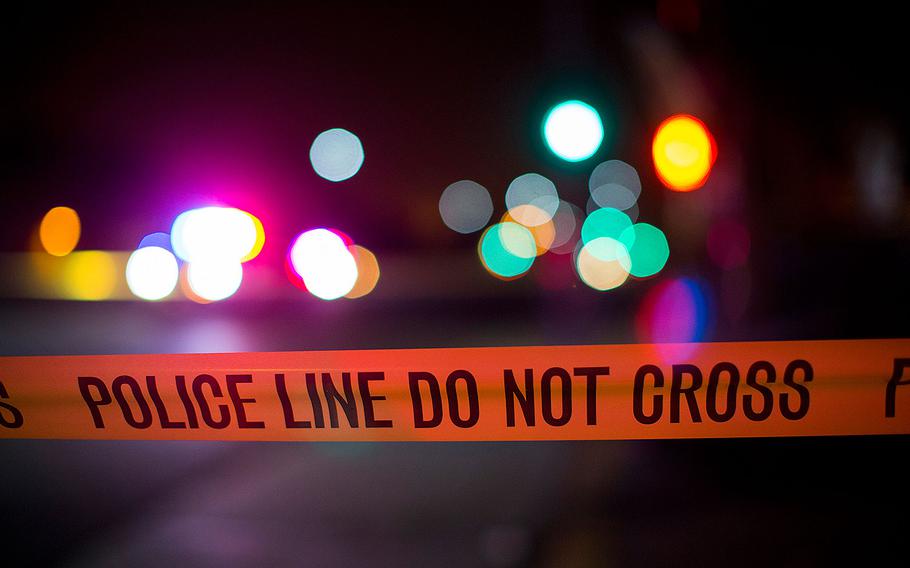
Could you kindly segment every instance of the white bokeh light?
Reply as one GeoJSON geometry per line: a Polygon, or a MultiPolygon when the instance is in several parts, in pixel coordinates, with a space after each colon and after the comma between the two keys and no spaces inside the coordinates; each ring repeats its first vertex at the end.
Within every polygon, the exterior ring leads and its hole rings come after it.
{"type": "Polygon", "coordinates": [[[517,222],[528,227],[535,226],[545,223],[551,219],[558,209],[560,201],[556,188],[552,181],[542,175],[534,173],[527,173],[515,178],[508,187],[505,198],[506,205],[513,219],[517,222]],[[523,207],[530,205],[534,207],[523,207]]]}
{"type": "Polygon", "coordinates": [[[588,184],[590,194],[599,207],[609,207],[621,210],[629,209],[636,204],[642,190],[640,178],[635,168],[622,160],[607,160],[595,167],[590,176],[588,184]]]}
{"type": "Polygon", "coordinates": [[[184,212],[177,217],[171,229],[171,243],[175,254],[183,260],[192,263],[200,262],[231,261],[239,261],[251,252],[257,243],[257,227],[250,215],[238,209],[226,207],[205,207],[184,212]]]}
{"type": "Polygon", "coordinates": [[[333,300],[348,294],[357,282],[358,272],[356,260],[342,239],[336,234],[326,229],[314,229],[301,234],[294,243],[290,251],[290,261],[293,268],[302,279],[308,291],[319,298],[326,300],[333,300]]]}
{"type": "Polygon", "coordinates": [[[609,183],[597,187],[591,191],[591,197],[598,206],[613,208],[624,211],[634,206],[637,201],[637,197],[627,187],[617,184],[609,183]]]}
{"type": "Polygon", "coordinates": [[[583,216],[581,210],[573,204],[565,201],[560,201],[560,205],[552,219],[554,226],[555,232],[553,241],[550,247],[550,251],[559,254],[567,254],[573,252],[574,248],[574,239],[578,237],[583,216]]]}
{"type": "Polygon", "coordinates": [[[336,182],[348,179],[355,175],[360,169],[364,160],[364,151],[361,142],[357,136],[346,130],[339,128],[334,128],[320,133],[315,139],[310,149],[309,155],[312,166],[318,175],[330,181],[336,182]]]}
{"type": "Polygon", "coordinates": [[[593,155],[598,149],[603,141],[604,133],[603,124],[597,110],[582,101],[572,100],[561,103],[550,110],[544,121],[543,130],[544,139],[549,148],[559,157],[567,161],[574,162],[585,160],[593,155]]]}
{"type": "Polygon", "coordinates": [[[242,266],[239,260],[234,261],[219,259],[206,260],[190,263],[187,269],[187,281],[193,293],[205,300],[216,301],[225,299],[233,295],[239,288],[242,282],[243,272],[242,266]]]}
{"type": "Polygon", "coordinates": [[[484,228],[491,218],[494,208],[489,192],[485,187],[471,180],[461,180],[450,185],[444,190],[440,198],[438,207],[443,221],[449,228],[459,233],[466,234],[474,232],[484,228]]]}
{"type": "Polygon", "coordinates": [[[163,248],[155,246],[146,246],[135,251],[131,254],[127,263],[125,273],[128,286],[133,294],[142,299],[152,301],[163,299],[172,293],[178,283],[179,271],[177,260],[171,252],[163,248]]]}

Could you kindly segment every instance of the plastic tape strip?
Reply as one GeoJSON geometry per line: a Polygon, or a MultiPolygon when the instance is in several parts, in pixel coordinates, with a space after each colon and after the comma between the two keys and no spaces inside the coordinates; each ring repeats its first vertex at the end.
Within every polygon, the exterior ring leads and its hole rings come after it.
{"type": "Polygon", "coordinates": [[[0,438],[363,441],[580,440],[910,434],[910,340],[859,340],[676,344],[203,354],[25,357],[0,357],[0,438]]]}

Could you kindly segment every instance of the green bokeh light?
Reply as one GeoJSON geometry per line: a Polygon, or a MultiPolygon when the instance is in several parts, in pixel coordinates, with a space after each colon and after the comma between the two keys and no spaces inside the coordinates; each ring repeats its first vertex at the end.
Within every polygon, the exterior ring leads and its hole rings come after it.
{"type": "Polygon", "coordinates": [[[582,242],[586,244],[598,238],[605,237],[618,240],[630,250],[637,236],[634,231],[629,233],[623,238],[624,232],[632,227],[632,221],[625,213],[613,208],[601,208],[592,212],[585,220],[582,226],[581,233],[582,242]]]}
{"type": "Polygon", "coordinates": [[[627,246],[631,259],[631,275],[638,277],[647,277],[656,274],[663,269],[669,257],[669,251],[668,242],[664,233],[658,228],[647,223],[638,223],[622,231],[619,240],[627,246]]]}
{"type": "Polygon", "coordinates": [[[509,249],[516,250],[523,250],[529,247],[533,250],[536,247],[532,233],[526,228],[516,223],[507,222],[496,224],[487,229],[481,238],[479,249],[480,258],[487,270],[496,276],[507,279],[516,278],[529,270],[533,263],[535,258],[533,254],[526,258],[512,253],[509,249]],[[506,242],[510,243],[509,247],[504,246],[506,242]]]}

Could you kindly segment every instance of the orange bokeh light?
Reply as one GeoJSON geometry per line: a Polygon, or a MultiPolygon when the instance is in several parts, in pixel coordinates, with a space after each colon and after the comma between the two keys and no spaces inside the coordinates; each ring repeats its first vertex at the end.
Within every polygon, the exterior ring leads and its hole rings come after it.
{"type": "Polygon", "coordinates": [[[717,148],[713,136],[702,121],[690,115],[681,114],[669,117],[658,128],[654,137],[652,147],[652,155],[656,172],[661,181],[670,189],[676,191],[691,191],[702,187],[706,181],[717,157],[717,148]]]}
{"type": "Polygon", "coordinates": [[[515,207],[504,214],[501,218],[500,223],[511,222],[525,226],[531,233],[534,239],[536,248],[535,256],[540,256],[548,251],[553,244],[556,236],[556,228],[551,215],[547,215],[542,209],[533,205],[527,204],[515,207]],[[526,222],[519,222],[520,218],[526,222]]]}
{"type": "Polygon", "coordinates": [[[179,271],[178,284],[185,297],[199,304],[207,304],[212,303],[212,301],[202,297],[193,291],[188,279],[188,272],[189,264],[185,263],[180,266],[179,271]]]}
{"type": "Polygon", "coordinates": [[[379,265],[375,255],[370,251],[364,247],[357,245],[352,245],[348,247],[355,259],[358,271],[358,276],[354,286],[344,297],[351,299],[362,297],[372,292],[378,282],[380,275],[379,265]]]}
{"type": "Polygon", "coordinates": [[[41,244],[48,253],[55,256],[65,256],[72,252],[79,240],[81,232],[80,220],[76,211],[68,207],[54,207],[46,213],[39,226],[39,236],[41,244]]]}

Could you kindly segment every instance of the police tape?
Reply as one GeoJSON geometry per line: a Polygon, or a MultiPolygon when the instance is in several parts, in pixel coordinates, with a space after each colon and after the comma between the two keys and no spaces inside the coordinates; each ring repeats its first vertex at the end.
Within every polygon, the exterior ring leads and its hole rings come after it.
{"type": "Polygon", "coordinates": [[[357,441],[472,441],[645,439],[910,434],[910,340],[851,340],[680,344],[467,348],[208,354],[21,357],[0,357],[0,438],[357,441]]]}

